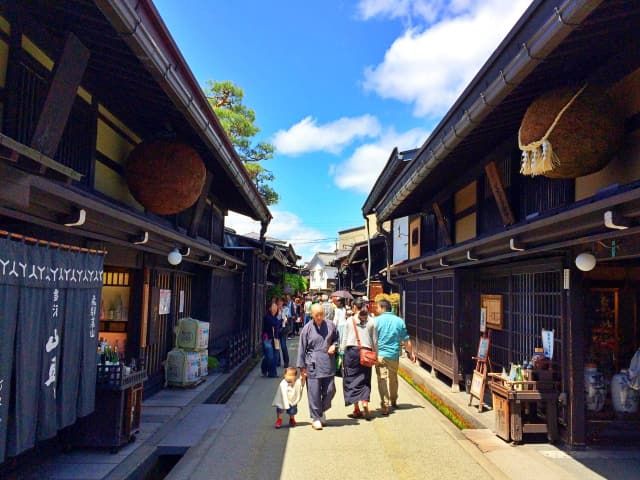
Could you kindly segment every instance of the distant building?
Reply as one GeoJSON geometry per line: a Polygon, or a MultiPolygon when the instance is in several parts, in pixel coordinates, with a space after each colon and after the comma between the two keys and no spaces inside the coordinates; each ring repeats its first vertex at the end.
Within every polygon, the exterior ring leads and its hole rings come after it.
{"type": "MultiPolygon", "coordinates": [[[[368,215],[369,231],[369,235],[367,235],[367,229],[364,223],[364,218],[363,221],[363,225],[342,230],[338,232],[338,250],[349,250],[356,244],[367,240],[368,236],[371,238],[380,233],[377,224],[377,220],[375,214],[368,215]]],[[[383,225],[383,227],[387,231],[392,223],[388,222],[383,225]]]]}
{"type": "Polygon", "coordinates": [[[336,286],[338,269],[332,265],[336,258],[336,253],[332,252],[317,252],[307,266],[309,273],[309,291],[327,291],[334,290],[336,286]]]}

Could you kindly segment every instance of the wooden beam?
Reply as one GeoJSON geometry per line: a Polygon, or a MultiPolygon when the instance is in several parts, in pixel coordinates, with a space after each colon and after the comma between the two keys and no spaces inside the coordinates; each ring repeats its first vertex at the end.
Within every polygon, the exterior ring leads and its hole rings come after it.
{"type": "Polygon", "coordinates": [[[452,245],[452,241],[448,226],[441,209],[438,203],[434,202],[432,205],[432,208],[436,217],[440,232],[447,247],[452,245]]]}
{"type": "Polygon", "coordinates": [[[0,200],[14,206],[25,208],[29,208],[30,204],[30,183],[28,175],[13,168],[9,168],[0,161],[0,200]]]}
{"type": "Polygon", "coordinates": [[[498,171],[495,162],[492,161],[485,165],[485,170],[490,186],[504,225],[507,226],[515,223],[515,218],[512,210],[498,171]]]}
{"type": "Polygon", "coordinates": [[[77,95],[77,90],[80,84],[89,60],[90,51],[70,32],[66,38],[62,53],[57,61],[47,96],[36,126],[31,142],[31,146],[45,155],[51,157],[55,155],[77,95]]]}
{"type": "Polygon", "coordinates": [[[213,179],[211,172],[207,171],[205,182],[201,193],[194,207],[191,222],[188,231],[188,235],[195,238],[198,233],[200,223],[206,206],[206,202],[213,179]]]}
{"type": "MultiPolygon", "coordinates": [[[[83,175],[43,154],[35,149],[18,142],[12,138],[0,133],[0,146],[5,148],[10,151],[10,155],[7,160],[13,161],[22,157],[26,158],[41,165],[41,168],[53,170],[73,180],[80,181],[83,175]]],[[[2,151],[0,157],[3,157],[2,151]]]]}

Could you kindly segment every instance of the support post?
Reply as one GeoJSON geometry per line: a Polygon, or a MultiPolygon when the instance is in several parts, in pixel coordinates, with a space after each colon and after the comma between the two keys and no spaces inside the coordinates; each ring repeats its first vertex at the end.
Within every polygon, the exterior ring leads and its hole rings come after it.
{"type": "Polygon", "coordinates": [[[80,84],[89,60],[90,52],[79,40],[74,34],[68,33],[62,53],[57,61],[52,79],[43,108],[38,120],[31,142],[32,147],[50,157],[54,157],[61,139],[77,95],[77,91],[80,84]]]}
{"type": "Polygon", "coordinates": [[[515,219],[506,193],[496,165],[494,161],[490,161],[485,167],[485,172],[500,214],[504,225],[511,225],[515,223],[515,219]]]}
{"type": "Polygon", "coordinates": [[[436,201],[432,205],[433,210],[437,220],[440,232],[447,247],[452,245],[452,241],[450,232],[440,206],[436,201]]]}
{"type": "Polygon", "coordinates": [[[197,237],[200,224],[206,206],[206,202],[213,179],[211,172],[207,171],[205,182],[202,190],[194,207],[192,217],[188,231],[188,235],[194,238],[197,237]]]}
{"type": "Polygon", "coordinates": [[[584,370],[585,316],[584,307],[586,296],[586,292],[583,286],[581,275],[573,268],[570,278],[570,288],[566,291],[568,326],[568,351],[563,362],[566,366],[566,370],[563,374],[563,378],[569,379],[566,383],[568,390],[567,400],[568,428],[568,443],[573,447],[584,447],[586,442],[586,414],[584,386],[584,370]]]}

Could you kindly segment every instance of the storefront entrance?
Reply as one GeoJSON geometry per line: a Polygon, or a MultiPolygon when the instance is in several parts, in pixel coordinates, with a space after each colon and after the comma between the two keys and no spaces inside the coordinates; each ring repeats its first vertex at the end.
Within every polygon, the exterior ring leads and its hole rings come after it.
{"type": "Polygon", "coordinates": [[[594,270],[584,273],[585,303],[584,348],[585,370],[585,398],[587,425],[587,442],[599,444],[615,439],[619,441],[640,441],[640,392],[630,387],[634,384],[640,386],[640,369],[633,372],[629,369],[636,353],[636,361],[640,363],[640,324],[638,316],[638,304],[640,289],[640,261],[600,261],[594,270]]]}
{"type": "Polygon", "coordinates": [[[164,363],[168,353],[174,346],[174,329],[179,318],[191,316],[192,283],[193,277],[190,273],[159,269],[155,269],[149,273],[149,283],[145,282],[145,288],[148,292],[149,303],[148,310],[148,322],[144,323],[142,329],[143,349],[148,378],[145,388],[145,397],[162,388],[164,381],[164,363]]]}

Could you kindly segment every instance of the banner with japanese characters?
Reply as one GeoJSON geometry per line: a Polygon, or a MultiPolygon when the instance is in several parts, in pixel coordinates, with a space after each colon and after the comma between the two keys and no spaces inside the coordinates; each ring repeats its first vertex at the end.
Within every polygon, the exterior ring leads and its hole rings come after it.
{"type": "Polygon", "coordinates": [[[0,285],[0,463],[5,457],[6,442],[10,399],[12,395],[11,377],[14,361],[14,346],[13,341],[15,334],[18,306],[18,293],[19,287],[13,286],[0,285]]]}
{"type": "Polygon", "coordinates": [[[98,308],[102,283],[103,255],[33,245],[0,238],[0,463],[8,456],[14,456],[34,446],[36,442],[54,437],[58,430],[74,423],[77,417],[88,415],[94,409],[95,393],[98,308]]]}

